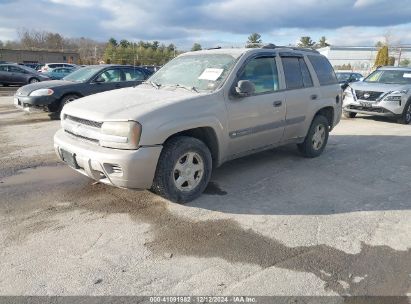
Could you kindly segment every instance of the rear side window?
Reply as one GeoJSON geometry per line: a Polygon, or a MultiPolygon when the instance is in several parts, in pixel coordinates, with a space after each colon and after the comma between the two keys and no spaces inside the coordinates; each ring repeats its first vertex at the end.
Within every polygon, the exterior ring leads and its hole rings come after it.
{"type": "Polygon", "coordinates": [[[310,61],[313,66],[319,80],[320,84],[321,85],[325,85],[336,84],[337,80],[333,69],[327,58],[323,56],[319,56],[309,55],[308,57],[310,61]]]}
{"type": "Polygon", "coordinates": [[[6,71],[7,72],[8,71],[7,66],[0,66],[0,71],[6,71]]]}
{"type": "Polygon", "coordinates": [[[296,89],[313,86],[311,76],[307,66],[303,58],[301,57],[282,57],[282,63],[283,65],[287,89],[296,89]]]}
{"type": "Polygon", "coordinates": [[[123,69],[123,70],[125,77],[125,81],[133,81],[144,80],[145,78],[145,74],[139,70],[138,69],[126,68],[127,69],[123,69]]]}

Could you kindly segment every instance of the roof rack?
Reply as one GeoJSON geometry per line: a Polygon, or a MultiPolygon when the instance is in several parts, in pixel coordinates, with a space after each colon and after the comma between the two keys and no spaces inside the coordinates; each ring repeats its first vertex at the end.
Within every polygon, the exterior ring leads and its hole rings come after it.
{"type": "Polygon", "coordinates": [[[268,44],[263,46],[262,48],[265,49],[270,49],[283,48],[287,48],[289,49],[303,51],[315,53],[319,53],[318,51],[312,48],[295,47],[289,46],[278,46],[274,44],[270,43],[268,44]]]}

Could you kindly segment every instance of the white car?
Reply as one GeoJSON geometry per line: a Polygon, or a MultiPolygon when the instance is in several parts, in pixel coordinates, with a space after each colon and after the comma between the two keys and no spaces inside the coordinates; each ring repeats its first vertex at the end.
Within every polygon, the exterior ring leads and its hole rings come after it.
{"type": "Polygon", "coordinates": [[[411,122],[411,68],[385,67],[378,69],[371,74],[363,81],[352,83],[344,90],[343,110],[344,116],[348,118],[354,118],[358,113],[363,114],[372,115],[393,117],[397,119],[399,123],[408,124],[411,122]]]}

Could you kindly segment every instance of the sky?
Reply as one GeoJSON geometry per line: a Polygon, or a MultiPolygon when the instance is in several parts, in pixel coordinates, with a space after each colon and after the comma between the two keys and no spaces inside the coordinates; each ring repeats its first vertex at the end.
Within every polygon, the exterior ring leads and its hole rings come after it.
{"type": "Polygon", "coordinates": [[[411,44],[411,0],[155,0],[6,0],[0,0],[0,40],[5,41],[18,39],[18,30],[22,28],[57,32],[66,37],[86,37],[105,42],[111,37],[133,41],[146,40],[173,43],[180,49],[189,49],[194,42],[200,43],[203,47],[237,47],[245,45],[249,34],[256,32],[261,34],[263,42],[279,45],[295,44],[301,36],[310,36],[317,41],[322,36],[326,36],[331,45],[370,46],[388,37],[390,44],[411,44]]]}

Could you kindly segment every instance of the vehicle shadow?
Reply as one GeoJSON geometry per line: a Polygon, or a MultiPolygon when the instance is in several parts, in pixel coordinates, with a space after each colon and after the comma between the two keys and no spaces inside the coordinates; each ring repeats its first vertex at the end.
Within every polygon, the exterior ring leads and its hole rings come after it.
{"type": "Polygon", "coordinates": [[[313,159],[302,158],[295,146],[282,147],[229,162],[214,171],[210,185],[203,196],[187,205],[228,213],[247,214],[331,214],[358,211],[387,210],[411,210],[411,179],[410,136],[360,136],[332,135],[326,150],[320,157],[313,159]]]}

